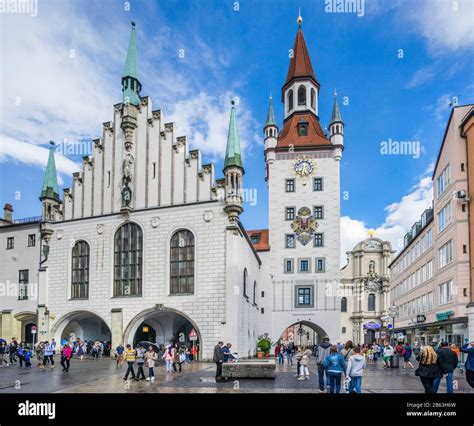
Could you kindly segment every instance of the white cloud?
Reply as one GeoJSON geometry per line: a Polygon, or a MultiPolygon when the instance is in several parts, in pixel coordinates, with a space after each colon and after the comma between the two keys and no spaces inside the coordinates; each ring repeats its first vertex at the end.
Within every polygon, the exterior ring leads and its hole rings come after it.
{"type": "MultiPolygon", "coordinates": [[[[0,68],[0,79],[3,83],[0,101],[1,133],[21,146],[21,152],[25,154],[30,144],[38,145],[46,143],[50,140],[76,142],[82,139],[93,139],[102,135],[102,122],[112,119],[113,105],[121,101],[121,79],[128,43],[130,28],[119,8],[108,10],[108,18],[115,21],[115,25],[96,25],[89,10],[71,2],[42,3],[36,18],[23,14],[13,14],[2,18],[2,33],[11,35],[8,42],[0,45],[2,58],[8,58],[0,68]]],[[[213,76],[228,66],[228,54],[215,63],[210,60],[214,51],[201,40],[195,40],[183,32],[175,33],[166,25],[155,31],[146,32],[138,25],[138,49],[143,86],[142,95],[152,95],[156,108],[164,108],[165,117],[175,119],[180,135],[190,135],[191,144],[213,160],[224,156],[230,105],[230,95],[221,90],[222,82],[217,77],[209,80],[209,70],[214,65],[213,76]],[[173,43],[186,47],[186,59],[178,63],[172,49],[173,43]],[[200,93],[193,98],[192,93],[200,93]]],[[[256,127],[250,110],[241,108],[238,113],[243,150],[248,149],[256,142],[256,127]]],[[[30,155],[16,155],[3,150],[1,161],[18,161],[27,164],[38,164],[29,161],[30,155]]]]}
{"type": "Polygon", "coordinates": [[[424,84],[426,83],[435,77],[436,73],[432,68],[428,67],[426,68],[421,68],[417,70],[409,81],[407,82],[405,87],[410,89],[424,84]]]}
{"type": "MultiPolygon", "coordinates": [[[[18,162],[28,165],[38,167],[44,170],[46,168],[49,152],[49,148],[20,141],[0,134],[0,163],[9,161],[18,162]]],[[[58,174],[58,181],[59,185],[63,185],[64,182],[61,175],[62,174],[69,176],[73,173],[81,170],[81,166],[71,160],[60,154],[56,153],[55,158],[56,167],[58,174]]]]}
{"type": "MultiPolygon", "coordinates": [[[[432,164],[428,169],[420,178],[419,182],[411,188],[410,192],[402,197],[400,201],[392,203],[385,208],[387,214],[383,224],[375,228],[375,237],[390,241],[393,249],[398,251],[403,248],[403,238],[405,234],[420,217],[423,211],[431,206],[433,197],[431,175],[434,165],[432,164]]],[[[361,220],[355,219],[348,216],[343,216],[340,223],[341,229],[341,243],[340,262],[343,267],[347,262],[346,251],[352,250],[355,245],[362,240],[368,238],[368,232],[371,227],[361,220]]]]}
{"type": "Polygon", "coordinates": [[[474,2],[471,0],[458,0],[454,1],[438,0],[419,0],[415,1],[405,1],[400,9],[400,14],[406,18],[411,26],[412,30],[417,32],[427,40],[430,51],[435,55],[446,53],[446,50],[454,51],[465,48],[471,48],[474,44],[473,18],[474,14],[474,2]]]}
{"type": "MultiPolygon", "coordinates": [[[[219,97],[214,97],[207,94],[202,91],[197,97],[181,101],[175,104],[171,114],[170,120],[176,122],[179,135],[189,135],[192,148],[197,148],[208,154],[212,159],[222,158],[225,153],[230,113],[230,100],[234,98],[232,94],[228,92],[219,97]]],[[[259,140],[257,132],[258,124],[250,112],[241,99],[236,107],[237,113],[237,122],[241,144],[242,151],[248,150],[252,145],[257,144],[259,140]]]]}
{"type": "Polygon", "coordinates": [[[442,126],[446,125],[448,115],[451,108],[450,104],[453,100],[451,95],[445,93],[438,97],[438,98],[434,104],[428,106],[426,109],[431,112],[434,116],[437,122],[442,126]]]}

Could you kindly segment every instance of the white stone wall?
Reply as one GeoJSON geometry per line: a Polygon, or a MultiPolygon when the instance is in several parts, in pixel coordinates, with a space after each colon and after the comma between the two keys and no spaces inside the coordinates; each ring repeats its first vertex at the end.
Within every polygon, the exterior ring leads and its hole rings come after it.
{"type": "Polygon", "coordinates": [[[335,292],[327,292],[327,284],[334,291],[339,282],[340,209],[340,187],[339,162],[332,159],[332,150],[327,151],[299,152],[295,154],[277,154],[277,160],[270,165],[269,180],[269,201],[270,257],[270,265],[272,300],[272,339],[277,339],[285,328],[303,319],[314,323],[333,339],[339,336],[340,329],[339,322],[340,313],[339,300],[335,292]],[[285,248],[285,234],[293,233],[290,225],[292,221],[285,220],[285,207],[295,207],[295,211],[304,206],[312,210],[315,205],[324,205],[324,219],[318,221],[318,232],[324,232],[324,247],[314,247],[313,240],[305,246],[296,241],[296,248],[285,248]],[[295,308],[295,286],[309,282],[314,285],[315,305],[313,309],[295,308]],[[304,181],[293,173],[294,158],[300,155],[307,155],[314,158],[315,169],[304,185],[304,181]],[[299,258],[311,258],[311,273],[297,273],[299,258]],[[313,191],[312,177],[324,177],[324,191],[313,191]],[[294,274],[285,274],[283,260],[287,258],[294,259],[294,274]],[[315,273],[315,260],[319,257],[325,257],[325,273],[315,273]],[[295,193],[285,193],[285,182],[287,178],[295,178],[295,193]]]}
{"type": "Polygon", "coordinates": [[[0,300],[0,336],[8,341],[14,335],[7,335],[15,332],[15,337],[22,338],[21,324],[14,321],[15,316],[26,314],[36,314],[38,289],[38,267],[40,256],[40,245],[39,224],[38,222],[29,224],[0,226],[0,250],[2,254],[0,257],[0,283],[1,287],[0,300]],[[29,270],[29,284],[28,286],[29,296],[28,300],[19,300],[19,270],[29,270]],[[5,327],[2,326],[3,322],[2,311],[11,311],[12,328],[5,318],[5,327]],[[28,234],[36,234],[36,246],[28,247],[28,234]],[[6,250],[8,237],[14,237],[14,248],[6,250]]]}

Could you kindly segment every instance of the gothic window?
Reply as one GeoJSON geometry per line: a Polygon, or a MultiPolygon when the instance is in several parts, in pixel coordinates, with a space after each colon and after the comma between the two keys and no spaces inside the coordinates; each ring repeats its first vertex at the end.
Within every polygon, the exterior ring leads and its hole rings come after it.
{"type": "Polygon", "coordinates": [[[170,271],[171,285],[170,294],[194,294],[194,278],[195,256],[195,245],[194,236],[189,230],[179,230],[172,236],[170,244],[170,271]]]}
{"type": "Polygon", "coordinates": [[[347,299],[346,297],[342,297],[341,300],[341,312],[347,312],[347,299]]]}
{"type": "Polygon", "coordinates": [[[288,111],[291,111],[293,108],[293,90],[290,90],[288,93],[288,111]]]}
{"type": "Polygon", "coordinates": [[[89,281],[89,259],[90,253],[89,244],[85,241],[77,241],[72,250],[72,254],[71,299],[88,299],[89,281]]]}
{"type": "Polygon", "coordinates": [[[298,103],[299,107],[301,105],[305,106],[306,104],[306,87],[303,85],[301,85],[298,89],[298,103]]]}
{"type": "Polygon", "coordinates": [[[315,109],[315,104],[316,94],[314,88],[311,88],[310,94],[311,98],[311,108],[314,109],[315,109]]]}
{"type": "Polygon", "coordinates": [[[114,296],[141,296],[142,292],[143,237],[141,228],[136,223],[126,223],[116,231],[114,243],[114,296]]]}
{"type": "Polygon", "coordinates": [[[368,311],[375,311],[375,294],[372,293],[368,295],[368,311]]]}
{"type": "Polygon", "coordinates": [[[243,296],[246,298],[248,298],[247,293],[247,289],[248,273],[246,268],[244,269],[243,282],[243,296]]]}

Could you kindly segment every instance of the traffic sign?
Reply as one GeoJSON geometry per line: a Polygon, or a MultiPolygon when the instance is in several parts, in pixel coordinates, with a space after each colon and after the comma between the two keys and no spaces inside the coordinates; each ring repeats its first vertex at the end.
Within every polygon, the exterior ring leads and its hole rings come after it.
{"type": "Polygon", "coordinates": [[[194,328],[193,328],[189,334],[189,338],[192,342],[193,341],[197,340],[197,334],[194,328]]]}
{"type": "Polygon", "coordinates": [[[37,326],[32,326],[31,328],[31,332],[32,334],[36,334],[37,332],[37,326]]]}

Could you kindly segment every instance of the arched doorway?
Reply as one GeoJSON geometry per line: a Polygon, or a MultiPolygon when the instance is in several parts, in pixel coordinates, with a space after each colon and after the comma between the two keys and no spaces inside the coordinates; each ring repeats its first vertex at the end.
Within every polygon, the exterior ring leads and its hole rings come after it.
{"type": "Polygon", "coordinates": [[[59,342],[65,339],[71,341],[75,340],[78,338],[85,341],[111,341],[111,333],[109,328],[105,321],[96,314],[88,311],[76,311],[62,317],[53,328],[52,332],[52,336],[59,342]]]}
{"type": "Polygon", "coordinates": [[[38,337],[37,333],[32,333],[33,327],[37,327],[37,317],[36,313],[32,312],[23,312],[15,315],[15,318],[18,322],[18,326],[17,330],[18,336],[14,336],[30,345],[37,342],[38,337]]]}
{"type": "Polygon", "coordinates": [[[327,333],[318,325],[308,321],[300,321],[287,327],[280,335],[279,340],[285,343],[292,342],[298,346],[311,346],[318,343],[322,341],[323,338],[327,336],[327,333]]]}
{"type": "Polygon", "coordinates": [[[162,309],[151,309],[144,311],[131,320],[124,333],[124,342],[136,345],[139,341],[144,340],[151,341],[155,343],[167,345],[171,341],[183,345],[189,346],[201,344],[201,334],[196,324],[187,316],[183,313],[170,308],[162,309]],[[145,334],[144,327],[149,327],[145,334]],[[195,339],[191,336],[196,334],[195,339]]]}

